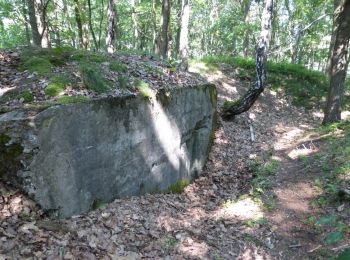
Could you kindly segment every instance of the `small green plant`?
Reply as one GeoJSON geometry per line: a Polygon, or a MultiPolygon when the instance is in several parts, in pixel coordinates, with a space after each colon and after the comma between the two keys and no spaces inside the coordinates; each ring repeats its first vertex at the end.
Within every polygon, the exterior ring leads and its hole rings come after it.
{"type": "Polygon", "coordinates": [[[92,209],[94,210],[106,208],[107,207],[107,203],[104,202],[100,199],[95,199],[92,205],[92,209]]]}
{"type": "Polygon", "coordinates": [[[23,90],[25,91],[22,91],[20,95],[24,100],[25,103],[32,102],[34,99],[34,97],[32,93],[28,90],[23,90]]]}
{"type": "Polygon", "coordinates": [[[127,66],[116,61],[112,61],[109,66],[110,70],[118,72],[125,72],[123,73],[127,72],[127,68],[128,70],[127,66]]]}
{"type": "Polygon", "coordinates": [[[88,97],[80,95],[76,96],[63,96],[59,98],[58,97],[57,103],[62,105],[66,104],[75,103],[79,103],[88,101],[89,99],[88,97]]]}
{"type": "Polygon", "coordinates": [[[122,88],[127,88],[128,84],[128,78],[124,76],[120,75],[119,74],[118,79],[119,87],[122,88]]]}
{"type": "Polygon", "coordinates": [[[251,219],[244,221],[244,225],[251,228],[256,227],[262,226],[267,224],[268,223],[267,219],[263,218],[259,218],[257,219],[251,219]]]}
{"type": "Polygon", "coordinates": [[[168,248],[172,248],[176,245],[177,241],[176,240],[173,236],[169,235],[168,234],[165,238],[165,246],[168,248]]]}
{"type": "Polygon", "coordinates": [[[189,184],[189,181],[185,179],[183,179],[176,182],[169,186],[167,190],[166,189],[166,193],[179,194],[181,194],[184,190],[189,184]]]}
{"type": "Polygon", "coordinates": [[[101,76],[101,72],[99,69],[92,65],[88,63],[82,63],[80,67],[81,74],[83,81],[84,85],[89,89],[97,93],[102,93],[107,92],[110,88],[105,79],[101,76]]]}
{"type": "Polygon", "coordinates": [[[135,80],[134,84],[135,86],[143,97],[149,99],[152,97],[152,92],[149,86],[149,84],[141,80],[137,80],[139,79],[135,80]]]}

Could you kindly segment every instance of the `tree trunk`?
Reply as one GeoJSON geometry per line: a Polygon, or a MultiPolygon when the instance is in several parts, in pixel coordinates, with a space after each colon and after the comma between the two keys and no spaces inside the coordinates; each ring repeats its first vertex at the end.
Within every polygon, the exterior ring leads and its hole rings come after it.
{"type": "Polygon", "coordinates": [[[27,7],[26,9],[26,4],[25,0],[22,0],[22,13],[24,20],[25,31],[27,43],[27,44],[29,47],[31,43],[30,42],[30,36],[28,24],[29,24],[28,18],[27,7]]]}
{"type": "Polygon", "coordinates": [[[161,25],[159,41],[159,53],[162,58],[166,58],[167,57],[168,43],[168,31],[170,19],[170,0],[163,0],[162,3],[162,14],[161,25]]]}
{"type": "Polygon", "coordinates": [[[129,2],[131,6],[132,12],[132,22],[133,40],[133,45],[134,49],[137,49],[137,45],[139,36],[138,31],[138,27],[136,15],[135,4],[135,0],[130,0],[130,2],[129,2]]]}
{"type": "Polygon", "coordinates": [[[74,0],[75,5],[74,9],[75,15],[75,19],[77,24],[78,32],[79,37],[80,47],[86,49],[87,47],[86,43],[84,39],[83,32],[83,28],[81,16],[79,8],[79,4],[78,0],[74,0]]]}
{"type": "Polygon", "coordinates": [[[89,0],[87,1],[88,5],[88,19],[90,32],[92,36],[96,52],[98,49],[98,44],[96,38],[95,33],[93,29],[92,20],[92,15],[91,0],[89,0]]]}
{"type": "Polygon", "coordinates": [[[34,46],[37,47],[41,47],[41,36],[39,32],[38,27],[36,16],[35,5],[35,1],[33,0],[27,0],[28,10],[29,17],[29,21],[31,28],[33,43],[34,46]]]}
{"type": "Polygon", "coordinates": [[[75,33],[72,29],[72,25],[68,10],[68,8],[66,0],[63,0],[63,11],[64,15],[66,18],[66,22],[62,20],[61,25],[63,28],[66,25],[68,27],[68,31],[71,38],[71,44],[73,48],[76,48],[76,44],[75,33]]]}
{"type": "Polygon", "coordinates": [[[153,52],[156,53],[157,53],[157,39],[156,41],[157,35],[157,25],[156,8],[156,0],[152,0],[152,40],[153,52]]]}
{"type": "Polygon", "coordinates": [[[271,38],[271,30],[273,10],[273,0],[264,0],[264,8],[262,16],[261,27],[261,31],[260,38],[256,46],[256,71],[257,73],[255,82],[242,98],[235,102],[229,102],[223,107],[222,117],[225,119],[233,119],[235,115],[237,115],[249,110],[251,106],[252,106],[264,89],[264,83],[266,76],[266,72],[265,67],[267,56],[266,58],[266,53],[268,49],[271,38]]]}
{"type": "Polygon", "coordinates": [[[107,14],[108,26],[107,30],[106,39],[107,52],[110,53],[112,53],[116,50],[115,46],[116,26],[116,16],[115,5],[114,0],[109,0],[108,5],[107,14]]]}
{"type": "Polygon", "coordinates": [[[243,53],[244,57],[246,57],[248,56],[249,44],[249,39],[250,31],[248,28],[250,18],[249,13],[250,8],[251,4],[251,0],[245,0],[244,3],[244,22],[247,27],[244,33],[243,48],[243,53]]]}
{"type": "Polygon", "coordinates": [[[100,50],[101,46],[102,30],[102,25],[104,18],[104,0],[101,0],[100,9],[100,14],[99,29],[98,43],[98,47],[100,50]]]}
{"type": "Polygon", "coordinates": [[[182,0],[181,5],[181,14],[180,25],[179,46],[179,55],[181,60],[180,69],[184,71],[187,71],[188,67],[188,56],[189,58],[188,49],[188,27],[189,21],[190,9],[189,0],[182,0]]]}
{"type": "Polygon", "coordinates": [[[348,52],[350,33],[350,0],[335,0],[335,7],[333,19],[333,29],[334,41],[331,60],[330,71],[330,85],[327,102],[324,115],[323,124],[335,122],[341,120],[341,101],[344,94],[344,85],[348,64],[348,52]]]}

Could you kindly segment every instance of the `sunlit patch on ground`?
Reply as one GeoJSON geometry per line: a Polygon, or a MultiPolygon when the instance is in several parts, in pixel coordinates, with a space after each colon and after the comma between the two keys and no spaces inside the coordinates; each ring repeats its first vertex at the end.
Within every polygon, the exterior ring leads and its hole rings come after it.
{"type": "Polygon", "coordinates": [[[256,202],[251,198],[248,197],[237,201],[226,201],[222,206],[215,214],[216,218],[219,219],[234,219],[245,220],[258,219],[263,217],[264,215],[262,207],[256,202]]]}
{"type": "Polygon", "coordinates": [[[0,87],[0,98],[2,96],[7,92],[16,88],[17,87],[1,87],[1,86],[0,84],[1,89],[0,87]]]}

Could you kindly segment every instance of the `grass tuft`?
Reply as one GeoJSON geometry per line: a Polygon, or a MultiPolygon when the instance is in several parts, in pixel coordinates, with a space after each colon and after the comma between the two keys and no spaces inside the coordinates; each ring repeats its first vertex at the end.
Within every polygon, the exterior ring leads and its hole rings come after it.
{"type": "Polygon", "coordinates": [[[176,182],[169,186],[167,190],[166,189],[166,193],[179,194],[181,194],[184,190],[189,184],[189,181],[185,179],[183,179],[176,182]]]}
{"type": "Polygon", "coordinates": [[[85,87],[97,93],[103,93],[107,92],[110,88],[108,84],[105,79],[101,76],[101,71],[97,68],[89,63],[82,63],[80,67],[81,74],[85,87]]]}

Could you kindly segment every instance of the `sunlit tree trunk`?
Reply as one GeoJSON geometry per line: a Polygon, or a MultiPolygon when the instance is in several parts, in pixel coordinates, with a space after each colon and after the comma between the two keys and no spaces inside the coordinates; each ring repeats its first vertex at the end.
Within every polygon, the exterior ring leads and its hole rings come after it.
{"type": "Polygon", "coordinates": [[[33,44],[36,47],[41,47],[41,36],[39,32],[38,27],[36,16],[35,4],[35,0],[27,0],[28,11],[29,17],[29,21],[31,28],[33,44]]]}
{"type": "Polygon", "coordinates": [[[170,18],[170,0],[163,0],[162,3],[162,7],[161,26],[160,33],[158,42],[159,46],[159,53],[162,58],[166,58],[167,57],[168,45],[168,41],[169,41],[168,37],[168,33],[170,18]]]}
{"type": "Polygon", "coordinates": [[[222,117],[226,119],[233,119],[235,115],[237,115],[249,110],[250,108],[255,102],[264,89],[264,84],[266,76],[266,71],[265,66],[267,58],[266,55],[267,50],[268,50],[271,38],[271,30],[273,10],[273,0],[264,0],[264,6],[261,24],[261,31],[260,38],[256,46],[256,73],[257,73],[255,82],[245,94],[245,95],[236,102],[231,102],[223,108],[222,117]]]}
{"type": "Polygon", "coordinates": [[[179,44],[179,56],[181,60],[180,69],[186,71],[188,68],[188,62],[189,52],[188,47],[189,49],[188,38],[188,29],[189,21],[190,9],[189,0],[182,0],[181,5],[181,16],[180,23],[179,44]]]}
{"type": "Polygon", "coordinates": [[[244,33],[243,48],[243,53],[244,57],[246,57],[248,56],[249,44],[249,39],[250,31],[248,27],[249,25],[250,15],[249,17],[249,12],[251,4],[251,0],[244,0],[244,22],[247,27],[247,28],[244,33]]]}
{"type": "Polygon", "coordinates": [[[138,40],[139,36],[138,31],[138,27],[136,13],[135,4],[135,0],[129,0],[130,6],[131,6],[132,14],[132,23],[133,41],[133,45],[134,49],[137,49],[138,40]]]}
{"type": "Polygon", "coordinates": [[[68,29],[69,35],[71,39],[71,43],[72,47],[76,48],[76,40],[75,35],[76,35],[72,28],[72,24],[70,15],[68,11],[68,8],[66,0],[63,0],[63,11],[65,18],[66,16],[66,21],[62,20],[61,26],[63,27],[64,25],[68,26],[68,29]]]}
{"type": "Polygon", "coordinates": [[[333,19],[333,29],[334,41],[332,49],[333,49],[331,58],[330,73],[330,85],[326,107],[323,122],[324,124],[334,122],[341,120],[341,104],[342,98],[344,94],[344,85],[348,64],[348,53],[350,33],[350,0],[335,0],[335,7],[333,19]]]}
{"type": "Polygon", "coordinates": [[[107,15],[108,26],[107,30],[106,39],[106,44],[108,53],[112,53],[116,50],[115,46],[116,26],[116,13],[114,0],[109,0],[108,4],[107,15]]]}
{"type": "Polygon", "coordinates": [[[91,0],[87,0],[88,6],[88,19],[90,32],[92,36],[95,48],[95,50],[98,50],[98,45],[95,34],[93,27],[92,20],[92,15],[91,0]]]}

